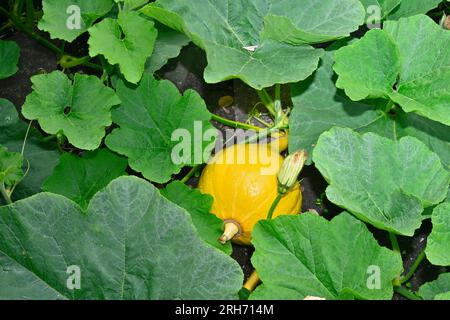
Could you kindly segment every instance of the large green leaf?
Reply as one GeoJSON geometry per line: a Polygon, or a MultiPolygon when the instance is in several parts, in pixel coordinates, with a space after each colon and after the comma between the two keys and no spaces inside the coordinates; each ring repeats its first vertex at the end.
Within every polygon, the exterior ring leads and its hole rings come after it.
{"type": "Polygon", "coordinates": [[[211,115],[208,111],[204,102],[197,92],[188,89],[182,96],[175,85],[166,80],[158,81],[149,75],[144,75],[140,85],[136,87],[127,86],[124,82],[118,82],[117,93],[122,101],[122,105],[113,111],[114,122],[121,126],[106,137],[106,144],[110,149],[128,157],[130,167],[143,174],[145,178],[160,183],[164,183],[170,180],[172,174],[179,173],[183,166],[202,163],[207,160],[215,141],[203,141],[203,132],[215,133],[215,129],[209,122],[211,115]],[[183,150],[176,151],[177,146],[181,147],[186,146],[183,150]]]}
{"type": "Polygon", "coordinates": [[[259,89],[278,83],[288,83],[303,80],[315,70],[322,51],[305,45],[295,46],[271,39],[266,39],[261,36],[264,26],[264,18],[267,16],[271,0],[199,0],[195,1],[181,0],[170,1],[160,0],[143,8],[143,12],[170,27],[184,33],[197,45],[206,50],[208,64],[204,75],[206,82],[215,83],[234,78],[239,78],[254,88],[259,89]]]}
{"type": "Polygon", "coordinates": [[[99,149],[99,150],[88,152],[81,157],[70,153],[66,153],[61,156],[59,164],[55,168],[53,174],[46,180],[43,186],[43,190],[49,192],[62,195],[72,200],[77,203],[84,209],[86,209],[92,197],[99,191],[105,187],[113,180],[122,175],[126,175],[127,160],[106,149],[99,149]]]}
{"type": "Polygon", "coordinates": [[[384,98],[389,99],[398,104],[407,112],[415,112],[423,116],[450,126],[450,89],[446,84],[450,79],[450,53],[446,49],[450,44],[450,33],[440,27],[429,17],[421,15],[408,18],[403,18],[397,22],[391,21],[386,22],[383,30],[378,29],[369,31],[362,39],[349,46],[339,49],[336,53],[336,63],[334,68],[339,76],[336,86],[345,90],[347,94],[352,100],[357,101],[367,98],[384,98]]]}
{"type": "MultiPolygon", "coordinates": [[[[13,198],[18,199],[24,198],[41,191],[42,182],[52,173],[54,167],[58,161],[59,157],[59,153],[55,144],[50,142],[44,142],[40,133],[35,128],[30,128],[28,135],[27,141],[24,148],[24,165],[23,172],[28,171],[26,175],[14,191],[13,198]]],[[[20,120],[15,107],[12,103],[4,99],[0,99],[0,144],[6,146],[10,151],[17,152],[22,152],[23,143],[27,134],[28,126],[20,120]]]]}
{"type": "Polygon", "coordinates": [[[263,284],[250,296],[254,299],[302,299],[306,296],[314,296],[329,299],[355,298],[360,299],[391,299],[393,293],[392,280],[402,272],[402,263],[400,255],[380,246],[365,225],[347,213],[342,213],[330,222],[314,214],[305,213],[297,216],[282,216],[272,221],[259,221],[252,234],[252,242],[255,247],[255,252],[252,258],[252,262],[262,280],[263,284]]]}
{"type": "Polygon", "coordinates": [[[400,18],[405,17],[413,16],[419,14],[424,14],[433,9],[437,7],[443,0],[402,0],[399,6],[395,8],[387,18],[391,20],[396,20],[400,18]]]}
{"type": "Polygon", "coordinates": [[[450,300],[450,273],[444,273],[439,276],[437,280],[425,284],[419,289],[419,293],[422,298],[426,300],[450,300]]]}
{"type": "Polygon", "coordinates": [[[177,181],[173,181],[166,188],[161,190],[161,194],[171,201],[186,209],[191,216],[193,223],[202,239],[209,244],[223,251],[228,254],[231,254],[232,248],[230,243],[223,245],[218,242],[218,238],[223,234],[223,221],[218,218],[214,215],[210,213],[211,208],[213,203],[213,199],[210,195],[202,194],[199,190],[190,188],[181,182],[177,181]]]}
{"type": "Polygon", "coordinates": [[[394,114],[385,112],[384,108],[387,102],[371,100],[366,100],[359,102],[355,102],[349,99],[342,90],[338,90],[335,85],[334,73],[332,69],[334,51],[330,50],[322,59],[320,68],[307,80],[291,86],[292,98],[294,107],[290,119],[290,125],[289,142],[291,150],[306,149],[311,152],[321,134],[335,126],[351,128],[359,132],[373,132],[396,141],[405,136],[412,136],[423,142],[434,152],[439,155],[446,168],[450,169],[450,142],[449,127],[412,113],[406,113],[399,109],[394,114]]]}
{"type": "Polygon", "coordinates": [[[17,65],[19,60],[20,50],[19,46],[13,41],[8,41],[0,40],[0,79],[3,79],[13,75],[17,72],[18,69],[17,65]]]}
{"type": "Polygon", "coordinates": [[[158,36],[156,40],[153,54],[147,59],[145,66],[145,72],[152,74],[162,68],[168,61],[170,59],[177,57],[180,53],[181,49],[191,41],[183,34],[167,27],[163,25],[158,25],[157,28],[158,32],[158,36]]]}
{"type": "Polygon", "coordinates": [[[41,30],[49,32],[51,37],[64,40],[71,42],[94,24],[97,19],[105,15],[110,11],[114,4],[114,0],[98,0],[94,1],[90,0],[43,0],[43,16],[38,25],[41,30]],[[79,26],[76,24],[79,22],[79,26]]]}
{"type": "Polygon", "coordinates": [[[431,233],[428,238],[427,242],[426,253],[428,259],[432,264],[437,265],[446,266],[450,266],[450,202],[446,202],[436,207],[433,212],[432,219],[433,228],[431,233]]]}
{"type": "Polygon", "coordinates": [[[131,11],[123,11],[119,13],[117,20],[109,18],[105,19],[91,28],[89,30],[90,37],[88,41],[90,55],[93,56],[100,54],[104,55],[111,65],[118,64],[127,81],[137,84],[140,80],[144,71],[144,66],[147,59],[152,53],[157,35],[157,31],[153,22],[143,17],[141,17],[139,13],[131,11]]]}
{"type": "Polygon", "coordinates": [[[20,181],[23,176],[22,165],[23,167],[23,156],[19,153],[7,151],[9,150],[0,144],[0,187],[10,187],[20,181]]]}
{"type": "Polygon", "coordinates": [[[277,40],[294,44],[325,42],[345,37],[357,29],[364,22],[365,14],[364,8],[361,4],[359,0],[306,0],[302,1],[288,0],[270,0],[270,8],[264,22],[264,36],[277,40]]]}
{"type": "Polygon", "coordinates": [[[121,103],[112,89],[104,86],[98,77],[78,74],[75,75],[73,83],[65,74],[59,71],[55,71],[49,74],[38,75],[31,78],[33,85],[33,92],[27,96],[22,112],[25,117],[31,120],[37,119],[42,129],[49,134],[63,133],[68,139],[71,144],[80,149],[91,150],[98,148],[105,133],[105,128],[112,123],[110,108],[121,103]]]}
{"type": "Polygon", "coordinates": [[[237,293],[242,284],[242,273],[236,262],[226,255],[204,243],[198,236],[187,212],[161,196],[158,190],[146,181],[133,177],[121,177],[112,182],[92,199],[86,215],[74,202],[59,195],[43,193],[0,209],[0,298],[27,299],[57,298],[76,299],[228,299],[237,298],[237,293]],[[71,266],[78,266],[81,277],[80,289],[71,289],[67,285],[71,266]]]}
{"type": "Polygon", "coordinates": [[[444,169],[437,155],[431,152],[423,143],[412,137],[405,137],[396,142],[372,133],[361,135],[349,129],[343,128],[334,128],[322,134],[313,153],[313,160],[316,166],[330,184],[326,191],[327,196],[330,201],[348,210],[359,218],[379,228],[407,236],[412,236],[417,228],[421,225],[423,208],[440,203],[446,196],[450,179],[450,173],[444,169]]]}

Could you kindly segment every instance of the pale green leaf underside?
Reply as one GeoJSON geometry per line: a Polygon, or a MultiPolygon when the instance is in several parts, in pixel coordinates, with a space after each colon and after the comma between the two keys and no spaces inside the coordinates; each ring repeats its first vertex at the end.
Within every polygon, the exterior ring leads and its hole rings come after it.
{"type": "Polygon", "coordinates": [[[170,27],[184,33],[197,45],[206,50],[208,64],[204,75],[206,82],[215,83],[234,78],[239,78],[255,89],[259,89],[271,86],[277,83],[288,83],[303,80],[315,70],[322,51],[306,45],[296,46],[269,39],[263,39],[260,35],[264,26],[264,19],[268,14],[269,0],[212,0],[204,0],[194,1],[182,0],[170,1],[160,0],[143,8],[143,12],[170,27]]]}
{"type": "Polygon", "coordinates": [[[423,299],[428,300],[436,300],[441,299],[446,300],[450,300],[450,273],[444,273],[439,276],[437,280],[424,284],[419,290],[419,294],[423,299]]]}
{"type": "Polygon", "coordinates": [[[63,133],[71,144],[80,149],[91,150],[98,148],[105,133],[105,128],[112,123],[110,110],[114,105],[118,105],[120,101],[112,89],[104,86],[98,77],[78,74],[75,75],[73,83],[65,74],[59,71],[55,71],[49,74],[38,75],[31,78],[33,85],[33,92],[27,97],[21,113],[29,120],[37,120],[44,131],[51,134],[63,133]]]}
{"type": "Polygon", "coordinates": [[[121,157],[114,153],[106,149],[99,149],[95,151],[86,153],[81,157],[68,153],[62,155],[59,162],[51,176],[46,180],[43,186],[43,191],[49,192],[62,195],[77,203],[84,209],[86,209],[92,197],[99,191],[105,187],[113,180],[123,175],[126,175],[127,162],[126,158],[121,157]]]}
{"type": "Polygon", "coordinates": [[[143,174],[145,178],[160,183],[164,183],[170,180],[172,174],[177,174],[186,165],[200,164],[208,160],[209,154],[206,149],[214,146],[216,132],[214,128],[209,122],[211,115],[201,97],[194,90],[187,90],[182,97],[174,84],[166,80],[158,81],[149,75],[145,75],[138,87],[132,88],[120,81],[117,87],[117,93],[122,101],[121,106],[113,111],[113,121],[121,127],[114,130],[106,139],[106,144],[111,150],[128,157],[130,167],[143,174]],[[200,127],[203,133],[209,132],[211,141],[203,141],[203,136],[198,134],[200,127]]]}
{"type": "Polygon", "coordinates": [[[185,35],[181,33],[162,25],[158,25],[157,29],[158,31],[158,36],[156,40],[154,50],[151,56],[147,60],[145,64],[145,72],[152,74],[157,71],[161,69],[169,60],[178,56],[182,48],[187,45],[191,41],[185,35]]]}
{"type": "Polygon", "coordinates": [[[127,81],[137,84],[140,80],[144,71],[144,66],[147,59],[152,53],[157,35],[157,31],[153,22],[141,16],[136,12],[127,12],[123,11],[119,13],[117,20],[109,18],[102,21],[89,29],[90,39],[88,40],[90,56],[95,56],[99,54],[104,55],[111,65],[118,64],[127,81]]]}
{"type": "Polygon", "coordinates": [[[41,30],[46,31],[50,33],[51,38],[57,38],[71,42],[80,35],[88,30],[88,28],[92,26],[97,19],[105,15],[110,11],[114,4],[114,0],[43,0],[43,16],[38,25],[41,30]]]}
{"type": "Polygon", "coordinates": [[[334,128],[321,135],[313,154],[315,165],[330,184],[326,191],[327,196],[330,201],[348,210],[359,218],[373,225],[378,228],[404,235],[412,236],[417,228],[421,225],[423,208],[440,203],[446,196],[450,179],[450,173],[444,169],[437,155],[433,153],[420,141],[411,137],[405,137],[397,141],[387,139],[372,133],[361,135],[349,129],[339,128],[334,128]]]}
{"type": "Polygon", "coordinates": [[[447,49],[450,44],[450,33],[444,30],[428,17],[423,15],[419,15],[409,18],[403,18],[397,22],[391,21],[386,22],[383,30],[378,29],[369,31],[362,39],[351,45],[340,49],[336,53],[336,63],[334,68],[339,76],[336,86],[345,90],[347,95],[353,100],[357,101],[367,98],[384,98],[389,99],[398,104],[407,112],[413,112],[450,126],[450,90],[447,84],[450,80],[450,54],[447,49]]]}
{"type": "Polygon", "coordinates": [[[255,252],[252,258],[252,262],[263,282],[250,297],[254,299],[302,299],[306,296],[314,296],[329,299],[351,298],[364,299],[391,299],[393,292],[392,281],[402,270],[402,264],[400,255],[379,246],[377,242],[364,224],[348,214],[344,212],[330,222],[319,216],[307,213],[296,216],[283,216],[271,221],[260,221],[254,230],[252,235],[255,252]],[[379,290],[370,289],[370,276],[373,272],[374,265],[381,277],[379,290]]]}
{"type": "MultiPolygon", "coordinates": [[[[29,130],[27,142],[24,149],[24,166],[23,171],[29,170],[27,174],[16,188],[13,195],[13,199],[21,199],[40,192],[43,181],[52,173],[54,167],[58,161],[59,157],[59,153],[55,144],[43,141],[41,133],[33,127],[29,130]],[[28,163],[30,163],[30,167],[28,169],[28,163]]],[[[8,148],[8,150],[15,152],[21,152],[28,127],[25,123],[21,121],[14,105],[10,102],[4,99],[0,99],[0,143],[8,148]]]]}
{"type": "Polygon", "coordinates": [[[0,40],[0,79],[3,79],[13,75],[17,72],[18,69],[17,65],[19,60],[20,50],[19,46],[15,42],[11,41],[6,41],[0,40]]]}
{"type": "Polygon", "coordinates": [[[234,299],[242,284],[242,273],[237,263],[224,254],[204,243],[198,236],[187,212],[161,196],[158,190],[146,181],[133,177],[122,177],[115,180],[93,198],[86,214],[73,202],[61,196],[47,193],[40,194],[0,209],[0,298],[5,299],[150,299],[234,299]],[[81,273],[81,289],[72,291],[66,287],[68,277],[67,270],[68,266],[79,266],[81,273]]]}
{"type": "Polygon", "coordinates": [[[202,195],[198,189],[192,189],[180,181],[174,181],[167,186],[166,188],[161,190],[161,194],[174,203],[187,210],[187,211],[191,216],[193,223],[202,239],[212,246],[228,254],[231,254],[232,248],[230,243],[223,245],[218,242],[218,238],[223,234],[223,221],[218,218],[210,212],[213,202],[213,198],[209,195],[203,194],[202,195]]]}
{"type": "Polygon", "coordinates": [[[435,265],[446,266],[450,266],[450,202],[447,202],[440,205],[434,209],[432,216],[432,223],[433,227],[432,231],[427,240],[426,254],[428,259],[431,263],[435,265]]]}
{"type": "Polygon", "coordinates": [[[445,167],[450,169],[450,136],[447,126],[412,113],[404,113],[401,109],[397,110],[395,116],[388,115],[376,106],[380,105],[384,108],[388,101],[365,100],[358,102],[351,101],[343,91],[336,88],[334,80],[334,73],[332,69],[334,51],[330,51],[322,58],[321,65],[314,75],[305,81],[291,86],[291,93],[294,108],[290,116],[289,150],[307,149],[311,153],[321,134],[335,126],[351,128],[359,132],[373,132],[390,139],[397,140],[405,136],[412,136],[423,142],[434,152],[439,155],[445,167]]]}

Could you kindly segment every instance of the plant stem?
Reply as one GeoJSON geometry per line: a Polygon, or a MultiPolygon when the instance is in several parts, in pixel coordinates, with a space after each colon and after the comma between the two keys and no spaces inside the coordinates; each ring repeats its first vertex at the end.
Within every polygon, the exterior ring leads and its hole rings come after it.
{"type": "Polygon", "coordinates": [[[195,166],[191,168],[191,170],[179,181],[186,184],[190,178],[195,175],[196,171],[197,172],[201,169],[202,165],[195,165],[195,166]]]}
{"type": "Polygon", "coordinates": [[[0,192],[8,205],[11,204],[12,204],[12,202],[11,198],[6,189],[4,183],[1,183],[0,186],[0,192]]]}
{"type": "Polygon", "coordinates": [[[274,212],[276,208],[281,200],[283,196],[282,194],[277,194],[277,196],[273,202],[271,207],[267,216],[267,220],[271,220],[274,212]]]}
{"type": "Polygon", "coordinates": [[[103,70],[102,66],[99,65],[88,61],[91,60],[91,56],[86,56],[79,58],[68,55],[63,55],[65,56],[62,56],[59,62],[62,68],[67,69],[82,65],[95,69],[99,70],[103,70]]]}
{"type": "Polygon", "coordinates": [[[410,300],[421,300],[423,299],[414,293],[400,286],[395,286],[394,289],[395,292],[409,299],[410,300]]]}
{"type": "Polygon", "coordinates": [[[35,17],[35,12],[33,2],[33,0],[27,0],[26,3],[26,15],[27,13],[26,20],[26,24],[27,28],[32,28],[34,23],[35,17]]]}
{"type": "Polygon", "coordinates": [[[406,275],[400,279],[401,283],[403,284],[409,281],[414,274],[421,263],[425,257],[425,250],[422,250],[416,259],[406,275]]]}
{"type": "Polygon", "coordinates": [[[397,240],[396,235],[390,232],[389,235],[389,236],[392,246],[393,251],[397,252],[401,254],[401,251],[397,240]]]}
{"type": "Polygon", "coordinates": [[[261,101],[272,116],[275,117],[276,115],[275,109],[274,106],[274,102],[270,96],[265,89],[263,89],[257,91],[259,97],[261,101]]]}
{"type": "Polygon", "coordinates": [[[245,283],[243,287],[249,291],[250,293],[254,291],[254,290],[258,285],[261,281],[257,273],[256,274],[256,270],[254,270],[248,279],[245,283]]]}
{"type": "Polygon", "coordinates": [[[240,122],[235,121],[218,116],[219,115],[212,114],[212,119],[218,122],[230,127],[243,129],[248,130],[262,131],[262,128],[252,125],[240,122]]]}

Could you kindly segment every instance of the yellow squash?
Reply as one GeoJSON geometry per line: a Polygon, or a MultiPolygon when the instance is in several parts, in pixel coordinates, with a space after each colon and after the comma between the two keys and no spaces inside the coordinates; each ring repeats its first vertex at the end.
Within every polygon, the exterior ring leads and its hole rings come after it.
{"type": "MultiPolygon", "coordinates": [[[[259,220],[266,219],[271,206],[277,195],[277,174],[284,159],[279,153],[287,145],[286,141],[280,141],[280,149],[267,144],[240,144],[229,147],[217,153],[203,171],[199,184],[200,192],[212,195],[214,199],[212,213],[224,221],[225,229],[224,234],[221,238],[221,242],[231,239],[236,243],[250,245],[252,229],[259,220]]],[[[300,212],[302,199],[300,184],[296,184],[288,193],[284,195],[273,214],[273,218],[283,214],[296,214],[300,212]]],[[[280,138],[287,140],[287,136],[280,138]]]]}

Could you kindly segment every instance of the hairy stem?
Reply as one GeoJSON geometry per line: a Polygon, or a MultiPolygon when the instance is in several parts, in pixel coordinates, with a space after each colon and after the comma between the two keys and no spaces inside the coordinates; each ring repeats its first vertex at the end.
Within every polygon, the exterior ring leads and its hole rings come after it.
{"type": "Polygon", "coordinates": [[[242,129],[249,130],[261,131],[262,129],[259,127],[252,125],[224,118],[214,114],[212,114],[212,119],[220,123],[233,128],[238,128],[242,129]]]}
{"type": "Polygon", "coordinates": [[[401,283],[403,284],[409,281],[412,277],[423,260],[424,260],[425,256],[425,250],[422,250],[416,259],[413,264],[410,268],[407,274],[400,279],[401,283]]]}
{"type": "Polygon", "coordinates": [[[269,211],[267,216],[267,220],[271,220],[274,212],[276,208],[281,200],[283,196],[282,194],[277,194],[277,196],[273,202],[271,207],[269,211]]]}
{"type": "Polygon", "coordinates": [[[12,204],[12,200],[5,187],[4,183],[1,183],[0,186],[0,192],[3,197],[5,200],[7,204],[12,204]]]}

